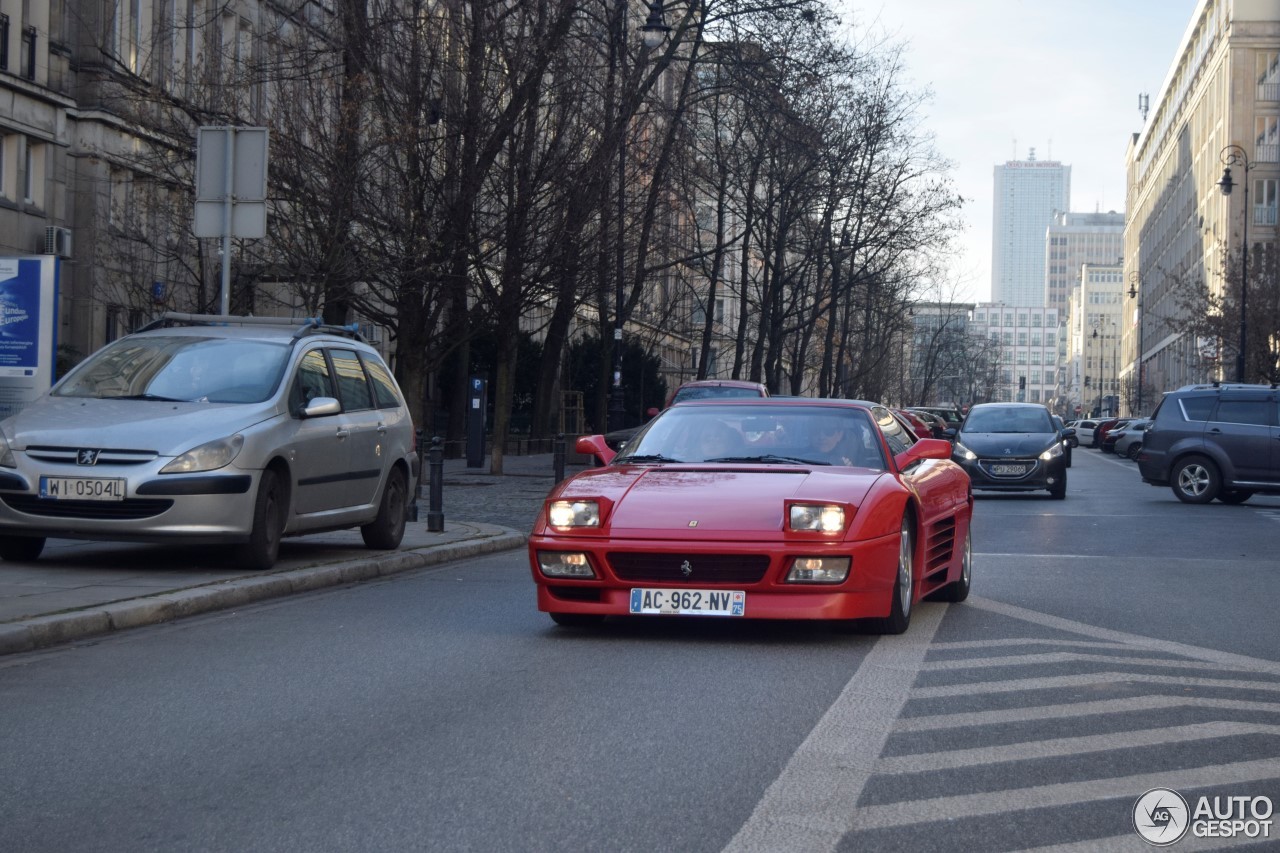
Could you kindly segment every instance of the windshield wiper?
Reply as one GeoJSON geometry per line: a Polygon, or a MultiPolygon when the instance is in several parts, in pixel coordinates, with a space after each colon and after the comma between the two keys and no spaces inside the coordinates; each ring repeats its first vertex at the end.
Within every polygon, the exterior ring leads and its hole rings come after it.
{"type": "Polygon", "coordinates": [[[175,398],[147,393],[139,394],[115,397],[111,399],[136,400],[160,401],[169,402],[195,402],[193,401],[180,398],[175,398]]]}
{"type": "Polygon", "coordinates": [[[623,456],[615,459],[615,462],[634,463],[679,463],[683,460],[668,457],[662,454],[636,454],[638,455],[623,456]]]}
{"type": "Polygon", "coordinates": [[[767,454],[756,456],[744,456],[720,457],[703,460],[707,462],[741,463],[790,464],[815,465],[830,466],[830,462],[795,457],[767,454]]]}

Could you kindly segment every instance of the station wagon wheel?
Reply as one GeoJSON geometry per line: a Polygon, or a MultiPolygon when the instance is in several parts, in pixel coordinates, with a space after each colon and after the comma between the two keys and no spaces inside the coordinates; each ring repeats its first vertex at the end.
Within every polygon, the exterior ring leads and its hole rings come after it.
{"type": "Polygon", "coordinates": [[[284,498],[277,473],[267,468],[262,474],[255,503],[253,526],[249,541],[237,547],[235,553],[237,562],[248,570],[268,570],[276,563],[283,528],[284,498]]]}
{"type": "Polygon", "coordinates": [[[361,527],[361,534],[366,546],[372,549],[391,550],[398,548],[402,540],[406,523],[407,486],[404,474],[399,468],[393,468],[388,475],[379,506],[378,513],[373,521],[361,527]]]}
{"type": "Polygon", "coordinates": [[[1211,502],[1220,490],[1221,478],[1214,463],[1202,456],[1189,456],[1179,461],[1171,473],[1171,487],[1176,496],[1185,503],[1202,504],[1211,502]]]}
{"type": "Polygon", "coordinates": [[[1142,448],[1142,443],[1135,442],[1128,447],[1126,455],[1130,460],[1137,461],[1137,460],[1142,448]]]}
{"type": "Polygon", "coordinates": [[[15,562],[24,562],[35,561],[41,554],[46,542],[46,537],[0,536],[0,558],[6,561],[15,562]]]}

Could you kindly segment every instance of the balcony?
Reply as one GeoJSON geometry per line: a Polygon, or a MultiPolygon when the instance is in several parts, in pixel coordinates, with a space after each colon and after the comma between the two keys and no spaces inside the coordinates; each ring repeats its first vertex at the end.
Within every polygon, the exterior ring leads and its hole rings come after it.
{"type": "Polygon", "coordinates": [[[1257,96],[1257,100],[1262,101],[1280,101],[1280,82],[1263,82],[1258,84],[1257,96]]]}
{"type": "Polygon", "coordinates": [[[1253,205],[1253,224],[1261,226],[1273,226],[1277,224],[1277,206],[1273,205],[1253,205]]]}
{"type": "Polygon", "coordinates": [[[1280,162],[1280,144],[1274,143],[1257,143],[1255,147],[1255,162],[1264,162],[1271,163],[1280,162]]]}

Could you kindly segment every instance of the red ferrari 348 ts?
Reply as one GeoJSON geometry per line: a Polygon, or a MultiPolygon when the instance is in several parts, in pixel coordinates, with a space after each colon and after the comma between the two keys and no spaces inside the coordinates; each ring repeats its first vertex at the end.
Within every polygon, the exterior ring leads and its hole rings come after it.
{"type": "Polygon", "coordinates": [[[686,403],[663,411],[615,455],[600,436],[580,437],[575,448],[604,463],[561,482],[548,496],[529,539],[529,556],[540,609],[561,625],[592,625],[609,616],[681,615],[785,619],[866,620],[859,624],[888,634],[906,631],[914,604],[925,596],[958,603],[970,590],[972,496],[968,475],[951,460],[950,442],[919,438],[885,406],[858,401],[771,398],[686,403]]]}

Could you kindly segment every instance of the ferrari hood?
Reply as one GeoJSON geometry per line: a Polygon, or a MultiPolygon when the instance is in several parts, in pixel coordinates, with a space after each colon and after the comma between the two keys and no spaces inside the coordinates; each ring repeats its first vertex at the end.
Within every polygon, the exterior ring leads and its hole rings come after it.
{"type": "Polygon", "coordinates": [[[227,437],[275,414],[268,404],[219,404],[136,400],[57,397],[45,396],[3,423],[3,429],[14,449],[23,450],[32,445],[147,450],[166,456],[178,454],[206,441],[227,437]]]}
{"type": "Polygon", "coordinates": [[[957,441],[978,455],[984,457],[1029,457],[1038,455],[1058,440],[1054,434],[1048,433],[963,433],[957,436],[957,441]]]}
{"type": "Polygon", "coordinates": [[[606,523],[615,535],[629,531],[669,530],[683,538],[722,538],[726,533],[748,538],[777,535],[783,529],[786,500],[859,504],[881,472],[836,475],[816,470],[772,466],[744,469],[686,467],[601,469],[585,472],[567,484],[557,499],[596,496],[609,499],[613,505],[606,523]]]}

